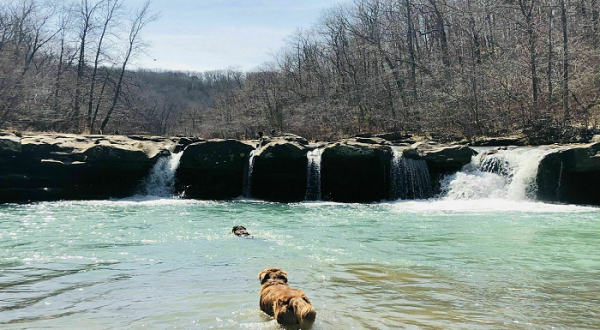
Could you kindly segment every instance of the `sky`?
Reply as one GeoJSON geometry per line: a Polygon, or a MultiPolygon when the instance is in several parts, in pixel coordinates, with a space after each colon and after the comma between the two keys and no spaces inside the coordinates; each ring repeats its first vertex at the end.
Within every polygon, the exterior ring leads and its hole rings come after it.
{"type": "MultiPolygon", "coordinates": [[[[343,2],[342,0],[159,0],[152,0],[151,11],[160,13],[160,19],[147,26],[143,33],[143,37],[150,45],[147,51],[148,55],[140,55],[134,65],[139,68],[191,71],[204,71],[233,68],[247,71],[258,68],[262,64],[272,59],[272,55],[284,46],[284,40],[299,28],[309,28],[317,23],[324,10],[343,2]]],[[[126,0],[127,6],[140,7],[145,0],[126,0]]]]}

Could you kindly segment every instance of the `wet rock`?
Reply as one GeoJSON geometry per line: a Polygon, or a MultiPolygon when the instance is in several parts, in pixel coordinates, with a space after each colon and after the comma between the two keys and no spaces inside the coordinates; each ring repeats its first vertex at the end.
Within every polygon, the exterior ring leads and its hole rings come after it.
{"type": "Polygon", "coordinates": [[[367,144],[359,142],[354,139],[350,139],[333,144],[323,149],[321,165],[322,199],[343,202],[370,202],[383,200],[389,197],[389,178],[392,155],[390,146],[375,144],[367,144]]]}
{"type": "MultiPolygon", "coordinates": [[[[12,155],[1,157],[0,166],[2,189],[0,196],[0,202],[18,202],[40,200],[71,199],[92,199],[117,198],[130,196],[134,193],[139,181],[146,176],[159,157],[170,154],[166,149],[174,142],[166,138],[134,139],[122,136],[85,136],[69,134],[23,134],[19,141],[10,135],[3,135],[0,140],[10,141],[10,148],[0,147],[0,153],[5,153],[9,148],[12,155]]],[[[8,143],[1,143],[4,147],[8,143]]]]}
{"type": "Polygon", "coordinates": [[[262,147],[255,155],[251,186],[251,197],[266,200],[282,202],[292,202],[304,200],[306,189],[307,165],[307,159],[306,157],[308,150],[305,145],[295,141],[279,140],[270,143],[262,147]]]}
{"type": "Polygon", "coordinates": [[[585,145],[565,146],[559,148],[557,152],[546,155],[542,160],[539,166],[537,179],[538,191],[538,197],[542,200],[547,201],[573,203],[578,204],[585,204],[600,205],[600,189],[595,188],[600,186],[600,143],[594,143],[585,145]]]}
{"type": "Polygon", "coordinates": [[[497,149],[488,150],[483,152],[478,155],[480,163],[480,167],[481,171],[485,172],[494,173],[503,176],[508,177],[510,173],[510,165],[507,159],[498,154],[498,150],[506,150],[506,147],[501,147],[497,149]]]}
{"type": "Polygon", "coordinates": [[[242,195],[242,186],[244,178],[244,170],[254,146],[246,143],[234,140],[209,140],[188,145],[185,149],[180,161],[180,165],[176,173],[176,189],[181,192],[185,192],[185,197],[203,199],[232,199],[242,195]]]}

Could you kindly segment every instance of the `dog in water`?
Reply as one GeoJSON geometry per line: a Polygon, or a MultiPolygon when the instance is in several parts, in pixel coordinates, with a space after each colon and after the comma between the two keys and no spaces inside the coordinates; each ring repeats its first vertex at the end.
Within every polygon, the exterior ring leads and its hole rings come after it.
{"type": "Polygon", "coordinates": [[[275,318],[277,322],[285,326],[290,326],[299,325],[302,330],[310,329],[315,321],[316,311],[303,291],[296,289],[292,289],[287,283],[287,273],[281,269],[272,267],[266,269],[259,273],[259,279],[261,284],[260,297],[260,307],[263,312],[275,318]]]}
{"type": "Polygon", "coordinates": [[[252,237],[245,227],[238,225],[237,225],[233,227],[232,232],[233,233],[237,236],[240,237],[247,237],[251,238],[252,237]]]}

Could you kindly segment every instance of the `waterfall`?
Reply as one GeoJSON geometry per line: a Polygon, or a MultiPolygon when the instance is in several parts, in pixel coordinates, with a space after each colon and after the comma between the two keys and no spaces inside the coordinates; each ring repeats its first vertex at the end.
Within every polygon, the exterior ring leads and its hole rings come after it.
{"type": "Polygon", "coordinates": [[[554,151],[551,150],[535,148],[518,148],[507,150],[498,150],[493,153],[484,153],[480,155],[473,156],[471,163],[465,166],[462,171],[443,179],[441,183],[442,194],[451,199],[483,199],[487,198],[520,201],[534,198],[537,188],[536,180],[539,164],[545,155],[554,151]]]}
{"type": "Polygon", "coordinates": [[[147,177],[143,179],[142,184],[139,190],[143,194],[148,196],[163,197],[173,197],[175,193],[174,187],[175,181],[175,172],[179,166],[181,157],[183,152],[174,153],[167,157],[163,157],[159,159],[151,170],[147,177]]]}
{"type": "Polygon", "coordinates": [[[393,148],[393,157],[390,172],[390,200],[404,199],[425,199],[433,196],[433,191],[429,171],[425,160],[417,160],[405,158],[401,150],[393,148]]]}
{"type": "Polygon", "coordinates": [[[249,155],[248,162],[244,170],[243,186],[242,189],[243,189],[242,196],[247,198],[251,198],[252,188],[252,177],[254,165],[254,159],[259,150],[259,148],[256,149],[251,151],[249,155]]]}
{"type": "Polygon", "coordinates": [[[318,149],[316,149],[307,153],[307,183],[306,187],[305,200],[321,200],[321,151],[318,149]]]}
{"type": "Polygon", "coordinates": [[[562,179],[564,168],[564,162],[562,161],[561,160],[557,187],[556,190],[556,195],[555,197],[557,201],[560,201],[561,195],[560,197],[562,179]]]}

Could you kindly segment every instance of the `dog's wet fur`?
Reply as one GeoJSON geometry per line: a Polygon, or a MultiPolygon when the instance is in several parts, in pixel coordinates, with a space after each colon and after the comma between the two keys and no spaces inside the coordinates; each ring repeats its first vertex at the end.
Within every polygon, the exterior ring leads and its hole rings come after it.
{"type": "Polygon", "coordinates": [[[239,237],[247,237],[251,238],[252,237],[245,227],[244,227],[240,225],[233,226],[232,233],[239,237]]]}
{"type": "Polygon", "coordinates": [[[287,273],[279,268],[270,267],[259,273],[259,279],[261,283],[260,298],[260,307],[263,312],[275,318],[277,322],[285,326],[300,326],[301,330],[311,329],[316,317],[316,311],[303,291],[296,289],[292,289],[287,283],[287,273]]]}

